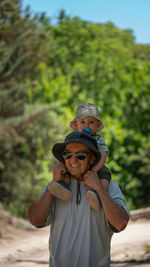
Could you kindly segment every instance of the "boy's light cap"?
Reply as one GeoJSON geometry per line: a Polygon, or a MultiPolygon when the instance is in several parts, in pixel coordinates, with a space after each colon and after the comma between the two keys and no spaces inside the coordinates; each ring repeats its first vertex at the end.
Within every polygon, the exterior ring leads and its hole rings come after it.
{"type": "Polygon", "coordinates": [[[70,123],[70,127],[75,130],[78,130],[75,125],[74,122],[84,118],[88,116],[91,116],[95,118],[100,121],[101,125],[100,126],[97,130],[98,131],[102,130],[104,127],[103,128],[103,123],[99,116],[100,116],[100,113],[97,107],[93,104],[87,103],[82,103],[84,104],[80,104],[77,108],[76,112],[76,116],[70,123]]]}

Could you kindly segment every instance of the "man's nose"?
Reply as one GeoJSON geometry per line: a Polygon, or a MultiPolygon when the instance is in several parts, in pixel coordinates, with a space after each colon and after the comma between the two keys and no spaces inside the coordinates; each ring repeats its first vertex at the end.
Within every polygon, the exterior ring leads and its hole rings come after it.
{"type": "Polygon", "coordinates": [[[75,154],[73,154],[70,160],[72,161],[70,162],[74,162],[78,160],[75,154]]]}

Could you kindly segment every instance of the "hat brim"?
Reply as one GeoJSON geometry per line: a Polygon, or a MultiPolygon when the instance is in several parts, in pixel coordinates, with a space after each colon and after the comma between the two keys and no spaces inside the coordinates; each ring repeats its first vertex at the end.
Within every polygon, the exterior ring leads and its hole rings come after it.
{"type": "Polygon", "coordinates": [[[93,166],[97,164],[99,161],[101,157],[101,153],[97,150],[93,148],[94,147],[89,144],[88,145],[86,141],[85,143],[83,139],[81,142],[81,140],[79,141],[74,141],[61,143],[57,143],[53,146],[52,151],[52,152],[56,159],[63,163],[65,163],[65,161],[62,155],[62,153],[64,150],[67,144],[72,143],[80,143],[84,145],[90,149],[95,155],[95,161],[93,165],[93,166]]]}

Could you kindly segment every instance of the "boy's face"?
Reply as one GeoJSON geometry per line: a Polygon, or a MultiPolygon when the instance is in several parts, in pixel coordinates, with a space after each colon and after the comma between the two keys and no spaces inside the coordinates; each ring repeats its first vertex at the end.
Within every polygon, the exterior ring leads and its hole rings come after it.
{"type": "Polygon", "coordinates": [[[86,116],[88,117],[85,117],[79,120],[74,122],[74,124],[77,130],[79,131],[83,131],[83,129],[91,128],[90,129],[92,130],[92,134],[96,133],[97,129],[100,127],[101,123],[101,122],[94,117],[90,116],[86,116]]]}

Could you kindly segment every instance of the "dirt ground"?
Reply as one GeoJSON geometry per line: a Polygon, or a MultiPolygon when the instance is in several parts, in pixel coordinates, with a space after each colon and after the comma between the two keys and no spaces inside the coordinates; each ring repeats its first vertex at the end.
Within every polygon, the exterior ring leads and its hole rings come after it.
{"type": "MultiPolygon", "coordinates": [[[[12,266],[15,267],[48,267],[48,263],[49,253],[48,249],[49,227],[41,229],[36,229],[30,225],[28,221],[13,218],[10,214],[6,212],[0,207],[0,267],[8,267],[12,266]]],[[[141,219],[134,222],[130,221],[127,228],[123,232],[115,234],[112,239],[111,248],[111,261],[112,259],[111,267],[123,267],[132,266],[137,267],[141,266],[145,267],[150,266],[150,251],[147,250],[150,249],[150,219],[141,219]]]]}

